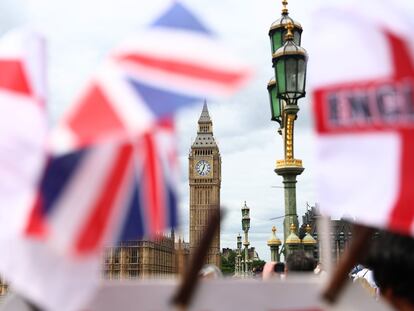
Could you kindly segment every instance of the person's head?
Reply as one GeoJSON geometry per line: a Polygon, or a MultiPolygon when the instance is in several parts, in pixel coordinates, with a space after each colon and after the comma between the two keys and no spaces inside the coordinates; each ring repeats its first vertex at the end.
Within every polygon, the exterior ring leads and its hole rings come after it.
{"type": "Polygon", "coordinates": [[[199,273],[199,277],[205,279],[215,279],[223,277],[223,275],[220,269],[216,266],[212,264],[207,264],[203,266],[199,273]]]}
{"type": "Polygon", "coordinates": [[[274,272],[279,274],[283,274],[285,271],[285,264],[282,262],[277,262],[274,267],[274,272]]]}
{"type": "Polygon", "coordinates": [[[313,272],[316,266],[316,262],[314,258],[309,256],[302,250],[296,250],[287,256],[286,263],[286,265],[287,271],[292,272],[313,272]]]}
{"type": "Polygon", "coordinates": [[[377,238],[373,241],[365,262],[368,267],[373,271],[375,281],[380,290],[382,296],[387,300],[398,310],[414,310],[414,239],[410,237],[386,232],[380,232],[377,238]]]}
{"type": "Polygon", "coordinates": [[[262,278],[263,268],[265,264],[266,263],[263,263],[258,266],[253,268],[253,275],[256,277],[262,278]]]}

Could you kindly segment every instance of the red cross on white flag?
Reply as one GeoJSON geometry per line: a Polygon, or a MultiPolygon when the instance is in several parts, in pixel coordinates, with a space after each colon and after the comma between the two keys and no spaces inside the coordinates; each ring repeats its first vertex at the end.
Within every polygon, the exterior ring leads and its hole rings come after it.
{"type": "Polygon", "coordinates": [[[360,223],[414,235],[414,51],[413,24],[403,11],[398,11],[393,1],[380,1],[372,0],[357,6],[339,7],[320,10],[311,49],[310,73],[317,140],[318,177],[319,199],[322,211],[337,216],[348,216],[360,223]]]}

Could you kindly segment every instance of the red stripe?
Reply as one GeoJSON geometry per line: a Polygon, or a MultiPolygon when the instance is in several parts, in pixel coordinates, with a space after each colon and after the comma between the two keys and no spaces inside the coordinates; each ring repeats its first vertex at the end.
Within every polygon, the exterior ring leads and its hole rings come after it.
{"type": "Polygon", "coordinates": [[[69,118],[68,123],[69,127],[74,131],[77,136],[79,146],[83,147],[92,143],[95,143],[105,137],[125,130],[122,122],[113,108],[110,102],[97,84],[92,84],[81,99],[77,109],[69,118]]]}
{"type": "Polygon", "coordinates": [[[318,133],[322,133],[327,131],[327,124],[326,105],[326,101],[325,96],[326,98],[326,92],[323,90],[316,90],[313,94],[313,106],[314,112],[315,126],[316,130],[318,133]]]}
{"type": "Polygon", "coordinates": [[[30,86],[21,61],[19,60],[0,60],[0,88],[7,89],[7,90],[28,95],[32,94],[30,86]]]}
{"type": "Polygon", "coordinates": [[[173,118],[169,117],[165,117],[163,118],[158,120],[156,124],[157,127],[165,130],[169,130],[173,131],[175,127],[173,118]]]}
{"type": "Polygon", "coordinates": [[[406,131],[401,134],[402,144],[402,152],[400,162],[400,191],[396,205],[394,207],[390,216],[390,221],[389,225],[391,229],[404,233],[409,234],[414,220],[414,143],[414,131],[406,131]]]}
{"type": "Polygon", "coordinates": [[[196,79],[200,79],[209,80],[213,82],[232,85],[237,85],[245,78],[248,73],[244,71],[237,71],[239,72],[222,70],[201,65],[202,64],[194,64],[182,61],[151,56],[152,55],[145,55],[137,53],[120,56],[117,59],[122,62],[133,63],[174,74],[185,76],[196,79]]]}
{"type": "Polygon", "coordinates": [[[143,138],[146,154],[146,165],[144,169],[145,187],[149,213],[150,233],[153,234],[158,233],[164,229],[165,217],[163,209],[164,205],[163,199],[161,170],[160,169],[160,164],[158,161],[154,144],[153,138],[151,134],[145,134],[143,138]]]}
{"type": "Polygon", "coordinates": [[[42,199],[40,194],[38,194],[34,203],[34,205],[31,211],[27,225],[25,229],[25,234],[29,235],[29,236],[41,238],[46,237],[48,233],[47,226],[47,225],[43,216],[42,209],[42,199]]]}
{"type": "Polygon", "coordinates": [[[408,47],[406,39],[402,37],[397,36],[392,33],[385,30],[385,33],[389,42],[389,46],[391,50],[393,64],[394,70],[394,78],[399,79],[405,77],[414,77],[414,65],[412,61],[411,56],[410,48],[408,47]]]}
{"type": "Polygon", "coordinates": [[[124,177],[127,171],[128,167],[133,151],[132,144],[126,144],[121,146],[119,152],[112,168],[111,172],[107,178],[101,194],[91,212],[84,226],[80,231],[80,233],[75,245],[75,251],[80,254],[95,251],[101,245],[113,211],[115,207],[115,203],[124,177]]]}
{"type": "MultiPolygon", "coordinates": [[[[402,152],[400,162],[400,191],[398,199],[391,213],[389,225],[391,229],[398,231],[402,233],[410,234],[412,225],[414,220],[414,150],[414,130],[408,130],[404,131],[401,131],[402,152]]],[[[405,40],[389,32],[386,32],[390,45],[394,69],[394,79],[401,79],[407,77],[414,77],[414,67],[409,49],[405,40]]]]}

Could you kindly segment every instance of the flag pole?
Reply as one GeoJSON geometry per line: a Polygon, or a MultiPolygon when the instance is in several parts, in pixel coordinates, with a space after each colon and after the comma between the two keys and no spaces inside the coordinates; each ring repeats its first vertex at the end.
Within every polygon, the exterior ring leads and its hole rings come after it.
{"type": "Polygon", "coordinates": [[[361,225],[354,224],[353,229],[353,238],[348,249],[346,249],[340,259],[336,269],[334,270],[327,287],[323,293],[322,296],[326,301],[332,304],[336,302],[347,280],[349,272],[356,263],[363,258],[367,250],[367,244],[369,244],[374,232],[372,228],[361,225]]]}
{"type": "Polygon", "coordinates": [[[185,310],[188,306],[193,296],[197,286],[199,277],[198,274],[202,267],[208,252],[209,247],[219,227],[221,219],[225,213],[222,211],[218,211],[213,213],[209,218],[207,228],[203,235],[199,245],[196,249],[194,255],[191,260],[189,267],[185,274],[182,282],[179,288],[172,298],[172,304],[176,306],[180,310],[185,310]]]}

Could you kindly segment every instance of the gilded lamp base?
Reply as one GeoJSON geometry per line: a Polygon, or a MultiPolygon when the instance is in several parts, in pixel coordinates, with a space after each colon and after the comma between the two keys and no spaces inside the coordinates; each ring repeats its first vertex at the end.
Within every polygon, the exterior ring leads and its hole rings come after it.
{"type": "Polygon", "coordinates": [[[288,174],[296,175],[300,175],[304,170],[304,169],[302,165],[302,160],[294,159],[285,159],[283,160],[277,160],[276,163],[276,169],[274,170],[277,174],[282,176],[288,174]]]}

